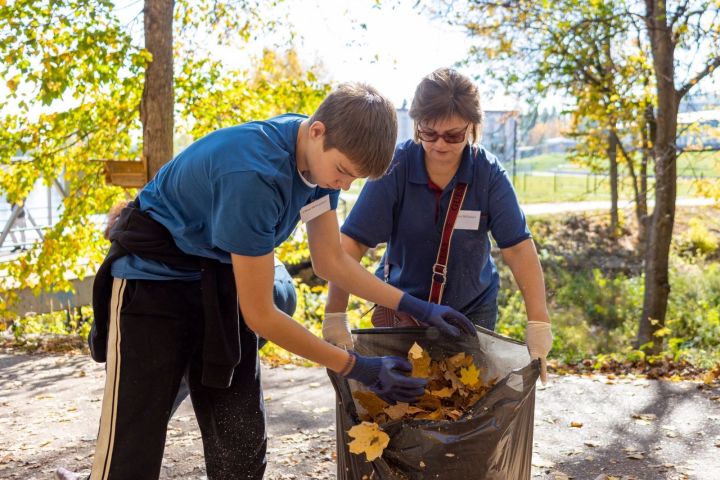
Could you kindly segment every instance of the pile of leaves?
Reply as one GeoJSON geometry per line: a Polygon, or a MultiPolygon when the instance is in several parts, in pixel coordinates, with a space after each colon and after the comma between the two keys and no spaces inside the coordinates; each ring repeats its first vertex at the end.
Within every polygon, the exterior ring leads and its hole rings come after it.
{"type": "Polygon", "coordinates": [[[368,462],[380,456],[389,442],[389,436],[378,426],[389,421],[400,420],[443,420],[456,421],[461,417],[487,393],[498,379],[483,382],[484,369],[480,369],[475,365],[473,356],[461,352],[451,357],[435,361],[419,344],[415,343],[408,352],[408,358],[413,367],[411,377],[428,378],[428,384],[423,395],[413,404],[399,402],[393,406],[370,391],[354,391],[353,396],[365,411],[360,416],[362,423],[351,428],[347,433],[354,439],[349,444],[350,453],[358,454],[366,453],[368,462]]]}
{"type": "Polygon", "coordinates": [[[713,368],[708,370],[697,367],[685,359],[676,359],[671,356],[649,356],[641,359],[615,358],[605,355],[600,355],[592,359],[585,359],[576,363],[562,364],[553,358],[548,363],[549,370],[560,375],[569,374],[578,374],[597,373],[617,375],[635,375],[641,378],[662,379],[673,381],[690,380],[699,380],[709,384],[717,381],[720,377],[720,362],[713,368]]]}
{"type": "Polygon", "coordinates": [[[375,394],[367,391],[355,391],[353,396],[367,412],[361,416],[361,420],[382,424],[390,420],[410,419],[419,420],[457,420],[483,397],[496,381],[496,378],[486,383],[482,381],[482,370],[476,367],[473,356],[461,352],[451,357],[437,361],[432,360],[429,354],[415,342],[407,354],[413,368],[410,376],[428,379],[428,384],[423,395],[413,404],[400,402],[394,405],[390,405],[375,394]]]}

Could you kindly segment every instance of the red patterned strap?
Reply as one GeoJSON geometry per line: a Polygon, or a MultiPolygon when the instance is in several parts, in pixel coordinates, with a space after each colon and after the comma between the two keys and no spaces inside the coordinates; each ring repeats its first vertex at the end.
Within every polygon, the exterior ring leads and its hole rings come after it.
{"type": "Polygon", "coordinates": [[[447,266],[450,249],[450,245],[455,223],[463,202],[467,188],[467,184],[458,182],[453,190],[452,197],[447,211],[442,233],[440,245],[435,264],[433,265],[432,282],[429,298],[429,302],[437,304],[441,301],[446,281],[447,266]]]}

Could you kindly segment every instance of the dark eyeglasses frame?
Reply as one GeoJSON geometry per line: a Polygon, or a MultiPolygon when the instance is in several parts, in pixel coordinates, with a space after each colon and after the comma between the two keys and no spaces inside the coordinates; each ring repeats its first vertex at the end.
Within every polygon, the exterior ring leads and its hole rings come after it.
{"type": "Polygon", "coordinates": [[[450,134],[448,133],[439,134],[433,131],[423,131],[419,125],[417,128],[417,136],[422,141],[431,143],[436,142],[439,138],[443,138],[444,141],[449,144],[454,144],[461,143],[466,139],[467,129],[472,122],[468,122],[462,131],[450,134]]]}

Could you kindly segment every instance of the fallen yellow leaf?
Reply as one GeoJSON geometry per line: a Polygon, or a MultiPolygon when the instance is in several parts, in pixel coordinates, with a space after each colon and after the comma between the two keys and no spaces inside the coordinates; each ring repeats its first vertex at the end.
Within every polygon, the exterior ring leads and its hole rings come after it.
{"type": "Polygon", "coordinates": [[[438,409],[432,412],[427,412],[418,414],[415,416],[415,420],[416,419],[439,420],[444,418],[444,413],[442,408],[438,408],[438,409]]]}
{"type": "Polygon", "coordinates": [[[479,371],[474,364],[472,364],[466,368],[462,368],[460,371],[460,379],[463,384],[467,386],[471,387],[479,383],[479,371]]]}
{"type": "Polygon", "coordinates": [[[408,411],[409,407],[408,403],[399,402],[395,405],[389,406],[384,409],[384,411],[388,416],[392,420],[396,420],[402,418],[408,411]]]}
{"type": "Polygon", "coordinates": [[[465,359],[465,352],[461,352],[451,357],[446,359],[447,365],[451,367],[452,369],[456,369],[462,366],[465,359]]]}
{"type": "Polygon", "coordinates": [[[430,392],[433,395],[439,398],[447,398],[451,397],[454,392],[454,389],[450,387],[446,387],[438,390],[434,390],[430,392]]]}
{"type": "Polygon", "coordinates": [[[422,347],[416,342],[414,342],[413,346],[409,349],[408,354],[409,359],[419,359],[423,357],[424,351],[422,347]]]}
{"type": "Polygon", "coordinates": [[[367,422],[363,422],[359,425],[355,425],[348,431],[348,435],[354,439],[348,444],[350,452],[358,455],[364,453],[366,454],[367,461],[372,461],[380,457],[389,443],[389,436],[375,423],[367,422]]]}
{"type": "Polygon", "coordinates": [[[365,391],[355,391],[352,395],[368,413],[371,417],[375,417],[384,411],[390,405],[373,392],[365,391]]]}
{"type": "Polygon", "coordinates": [[[430,372],[431,358],[429,355],[418,343],[414,343],[408,353],[408,359],[412,365],[412,372],[410,376],[422,378],[430,378],[430,372]]]}

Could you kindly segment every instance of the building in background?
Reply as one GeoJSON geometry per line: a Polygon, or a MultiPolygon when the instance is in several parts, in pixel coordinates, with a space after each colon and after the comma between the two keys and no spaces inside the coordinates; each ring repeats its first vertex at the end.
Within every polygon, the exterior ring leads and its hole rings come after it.
{"type": "MultiPolygon", "coordinates": [[[[484,112],[484,122],[482,126],[482,139],[480,143],[498,158],[506,166],[511,164],[516,157],[518,112],[513,110],[489,110],[484,112]]],[[[414,132],[412,119],[410,119],[406,101],[401,107],[396,110],[398,118],[398,143],[413,138],[414,132]]]]}

